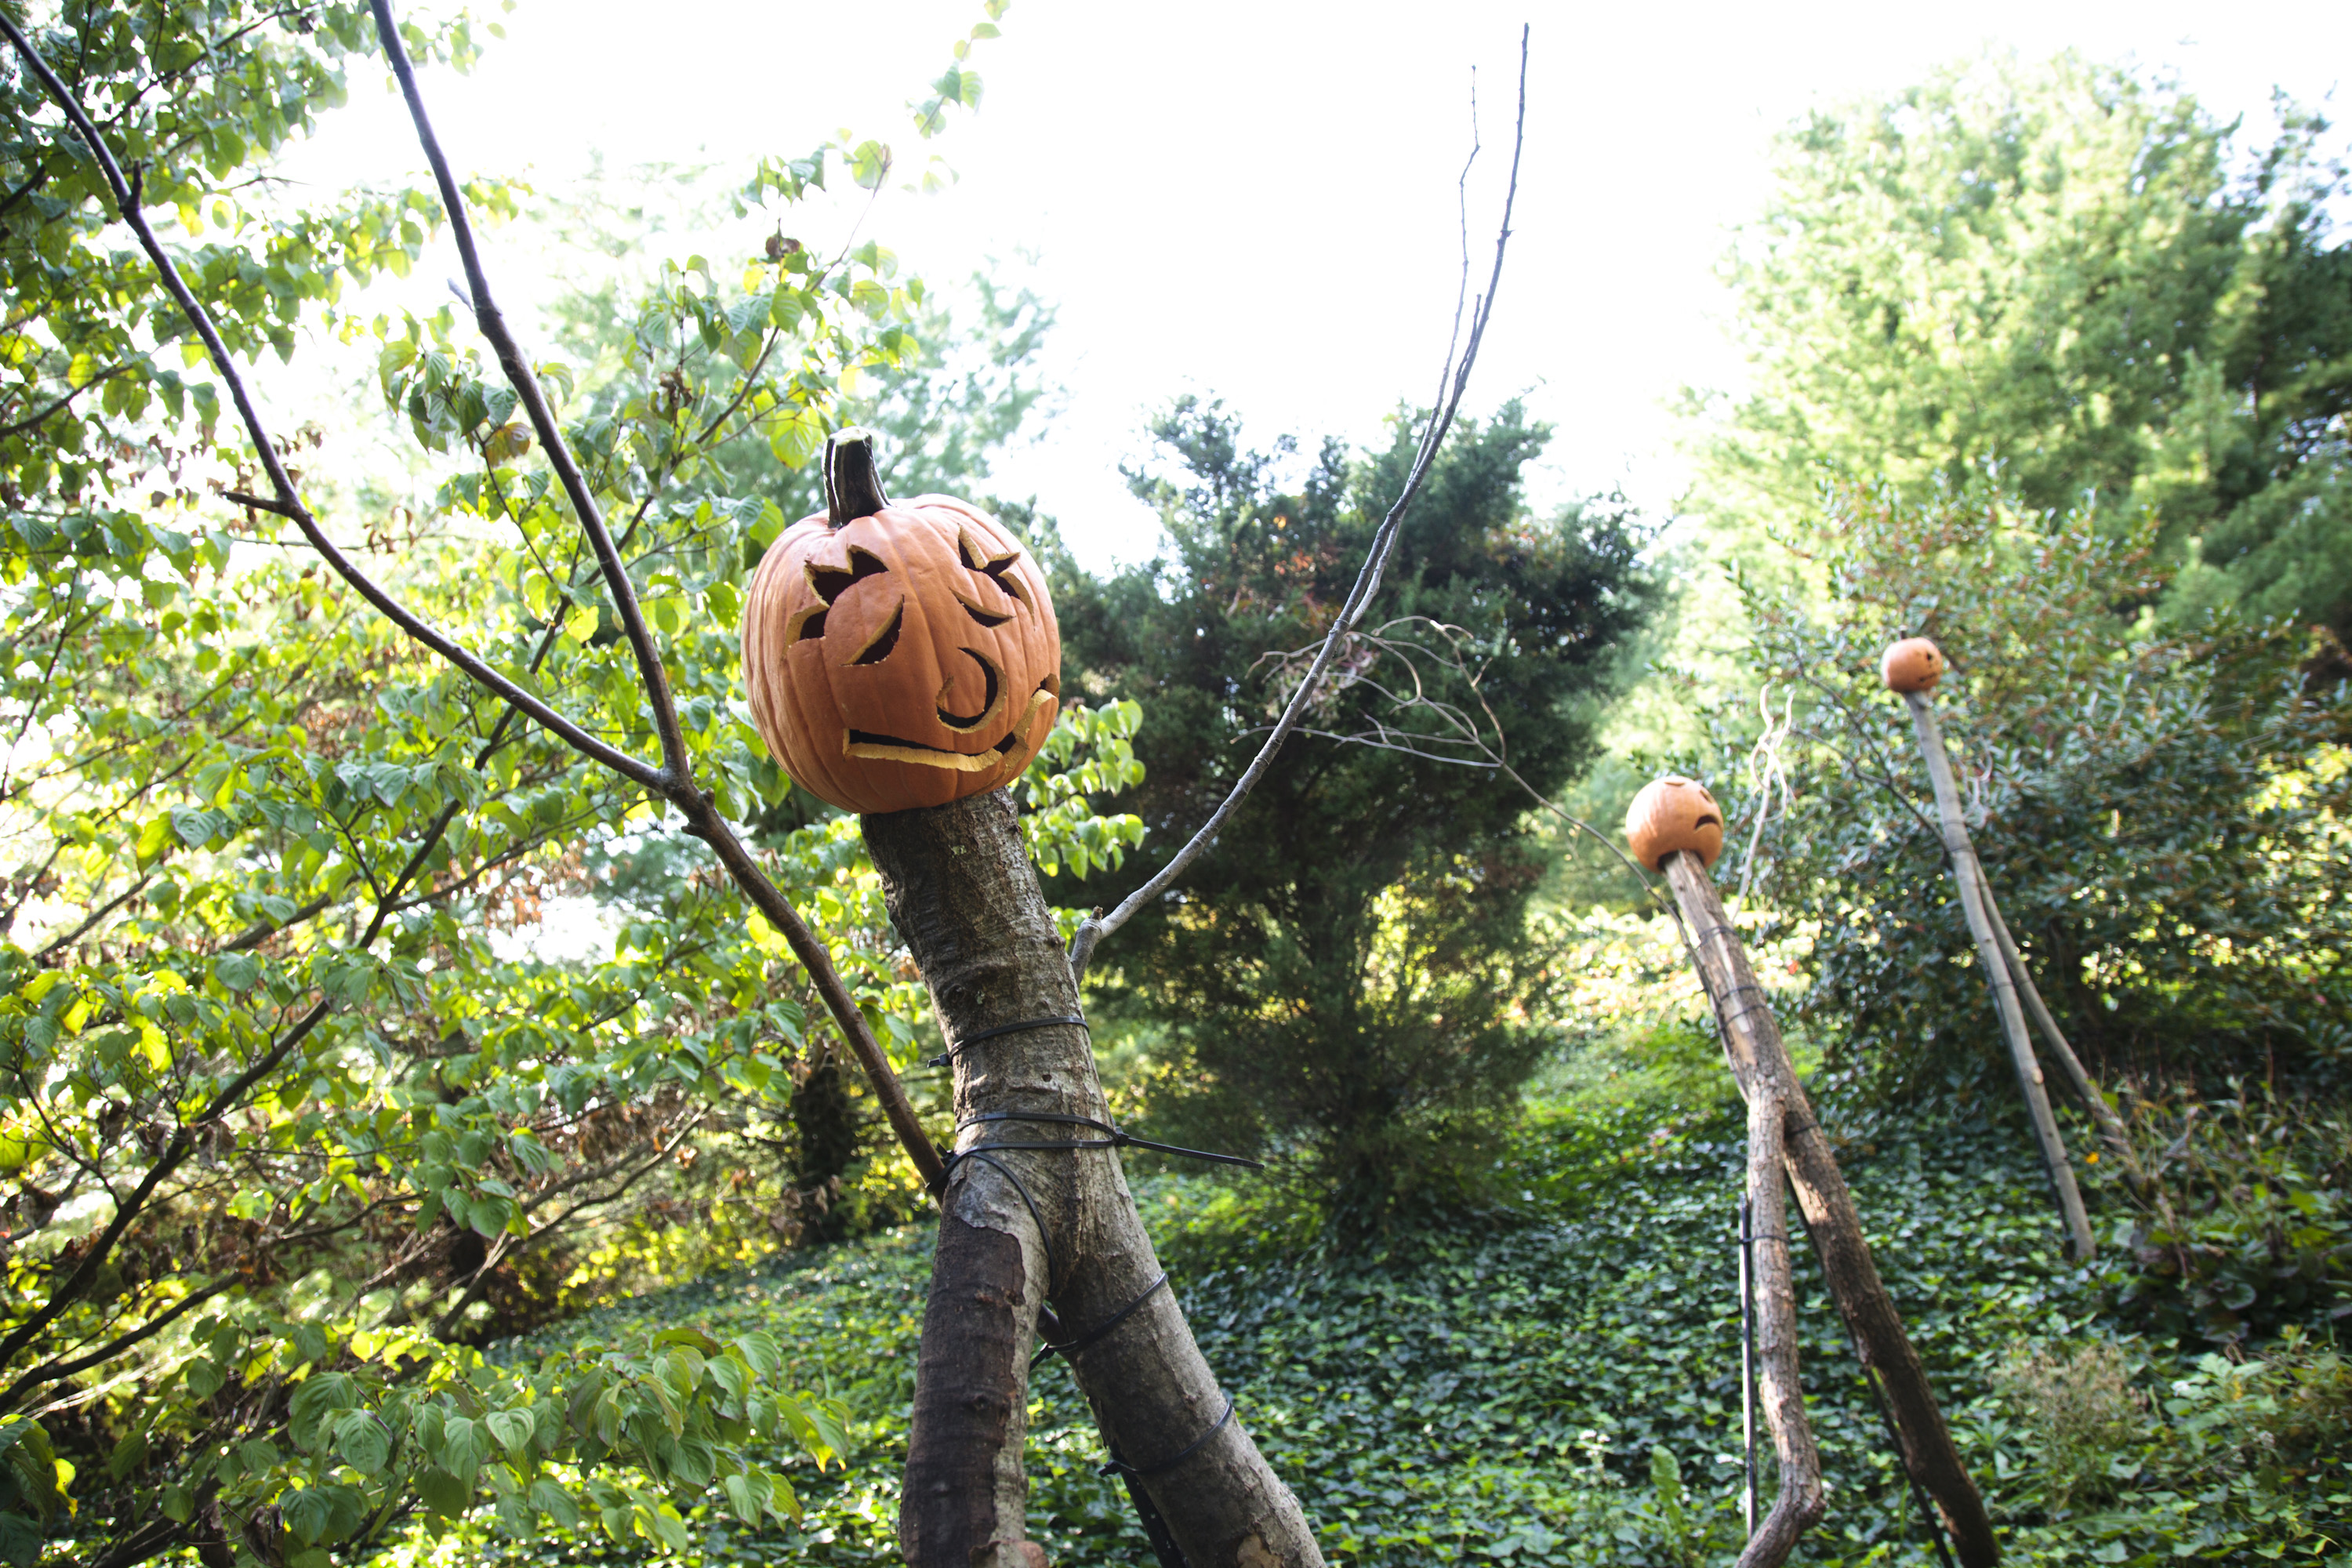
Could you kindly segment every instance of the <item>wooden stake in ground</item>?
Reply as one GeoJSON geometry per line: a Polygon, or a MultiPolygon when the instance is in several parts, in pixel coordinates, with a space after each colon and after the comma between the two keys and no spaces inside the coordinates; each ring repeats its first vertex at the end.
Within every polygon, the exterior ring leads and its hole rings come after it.
{"type": "MultiPolygon", "coordinates": [[[[1951,868],[1958,896],[1991,996],[2039,1151],[2076,1261],[2087,1261],[2096,1249],[2084,1202],[2053,1111],[2044,1079],[2028,1034],[2017,976],[2003,946],[1986,878],[1968,831],[1951,763],[1937,719],[1932,692],[1946,662],[1931,641],[1910,637],[1889,647],[1881,666],[1887,689],[1901,694],[1909,709],[1937,804],[1942,844],[1951,868]]],[[[2097,1099],[2085,1076],[2086,1098],[2097,1099]]]]}
{"type": "MultiPolygon", "coordinates": [[[[1884,1397],[1906,1474],[1935,1503],[1963,1568],[1993,1568],[2000,1553],[1980,1496],[1961,1461],[1921,1363],[1874,1264],[1848,1186],[1788,1055],[1773,1015],[1706,871],[1722,841],[1722,819],[1710,796],[1687,780],[1662,780],[1644,790],[1627,820],[1636,858],[1664,874],[1693,939],[1692,957],[1717,1007],[1726,1055],[1751,1113],[1751,1195],[1759,1194],[1753,1129],[1760,1100],[1768,1117],[1777,1111],[1782,1167],[1791,1184],[1831,1292],[1864,1366],[1884,1397]]],[[[1782,1453],[1783,1503],[1789,1501],[1790,1458],[1782,1453]]],[[[1772,1225],[1760,1200],[1755,1223],[1759,1232],[1772,1225]]],[[[1756,1539],[1764,1541],[1783,1504],[1778,1503],[1756,1539]]],[[[1767,1382],[1767,1420],[1780,1409],[1767,1382]]],[[[1801,1517],[1802,1477],[1790,1517],[1801,1517]]],[[[1759,1276],[1769,1248],[1759,1248],[1759,1276]]],[[[1776,1450],[1784,1441],[1775,1426],[1776,1450]]]]}

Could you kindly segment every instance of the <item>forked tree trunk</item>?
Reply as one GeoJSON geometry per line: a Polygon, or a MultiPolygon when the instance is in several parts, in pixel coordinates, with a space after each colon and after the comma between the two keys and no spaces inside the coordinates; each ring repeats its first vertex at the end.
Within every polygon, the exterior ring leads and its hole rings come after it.
{"type": "Polygon", "coordinates": [[[1930,691],[1905,694],[1937,805],[1941,839],[1951,866],[1956,889],[1994,1005],[2043,1163],[2076,1261],[2088,1261],[2095,1248],[2084,1205],[2054,1117],[2043,1077],[2029,1037],[2016,979],[2000,944],[1985,878],[1966,826],[1958,790],[1930,691]]]}
{"type": "Polygon", "coordinates": [[[944,807],[866,816],[862,826],[896,926],[923,974],[952,1053],[958,1128],[922,1334],[899,1527],[901,1552],[915,1568],[1034,1568],[1025,1540],[1024,1466],[1028,1361],[1041,1303],[1057,1312],[1078,1381],[1108,1441],[1157,1506],[1190,1568],[1302,1568],[1323,1561],[1297,1502],[1267,1465],[1200,1353],[1142,1226],[1114,1148],[1017,1147],[1101,1142],[1109,1116],[1083,1026],[1036,1021],[1076,1018],[1080,1000],[1007,794],[998,789],[944,807]]]}
{"type": "Polygon", "coordinates": [[[1679,852],[1666,858],[1664,870],[1696,943],[1696,956],[1708,987],[1723,1009],[1723,1038],[1742,1092],[1752,1100],[1762,1084],[1781,1101],[1785,1164],[1833,1299],[1856,1344],[1866,1374],[1876,1379],[1886,1398],[1906,1470],[1936,1502],[1964,1568],[1992,1568],[2000,1556],[1982,1500],[1958,1454],[1919,1357],[1877,1272],[1847,1184],[1792,1066],[1775,1020],[1706,869],[1695,856],[1679,852]]]}

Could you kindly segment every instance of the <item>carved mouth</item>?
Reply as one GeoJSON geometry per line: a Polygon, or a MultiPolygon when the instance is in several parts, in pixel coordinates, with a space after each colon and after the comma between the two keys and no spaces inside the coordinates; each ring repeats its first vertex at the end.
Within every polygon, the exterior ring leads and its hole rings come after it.
{"type": "Polygon", "coordinates": [[[1721,826],[1721,819],[1714,814],[1708,813],[1699,815],[1694,823],[1694,828],[1702,828],[1708,826],[1721,826]]]}
{"type": "Polygon", "coordinates": [[[866,760],[886,760],[966,773],[984,773],[1002,768],[1018,750],[1040,710],[1054,694],[1041,687],[1033,696],[1014,727],[992,748],[978,753],[961,753],[888,736],[853,730],[845,731],[844,755],[866,760]]]}

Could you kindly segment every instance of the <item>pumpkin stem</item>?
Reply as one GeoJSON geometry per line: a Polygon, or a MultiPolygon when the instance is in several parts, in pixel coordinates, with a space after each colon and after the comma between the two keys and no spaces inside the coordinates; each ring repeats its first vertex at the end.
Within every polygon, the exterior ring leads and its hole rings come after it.
{"type": "Polygon", "coordinates": [[[889,505],[875,467],[873,431],[852,426],[829,437],[822,468],[829,526],[837,529],[858,518],[875,515],[889,505]]]}

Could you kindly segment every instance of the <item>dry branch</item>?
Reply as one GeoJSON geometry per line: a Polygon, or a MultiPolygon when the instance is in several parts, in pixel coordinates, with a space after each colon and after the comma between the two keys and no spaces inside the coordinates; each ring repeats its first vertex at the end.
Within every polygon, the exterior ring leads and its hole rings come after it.
{"type": "MultiPolygon", "coordinates": [[[[1439,381],[1440,396],[1425,423],[1404,486],[1376,531],[1359,574],[1313,661],[1259,752],[1211,816],[1167,865],[1108,914],[1090,916],[1073,937],[1068,952],[1073,970],[1082,979],[1096,946],[1143,908],[1159,899],[1209,846],[1258,782],[1316,697],[1341,647],[1350,637],[1378,591],[1404,519],[1455,418],[1492,314],[1508,239],[1524,142],[1528,29],[1523,26],[1512,163],[1488,286],[1470,306],[1471,326],[1457,365],[1451,342],[1439,381]]],[[[1468,273],[1465,216],[1463,289],[1466,294],[1468,273]]],[[[1455,322],[1457,342],[1463,306],[1458,295],[1455,322]]]]}

